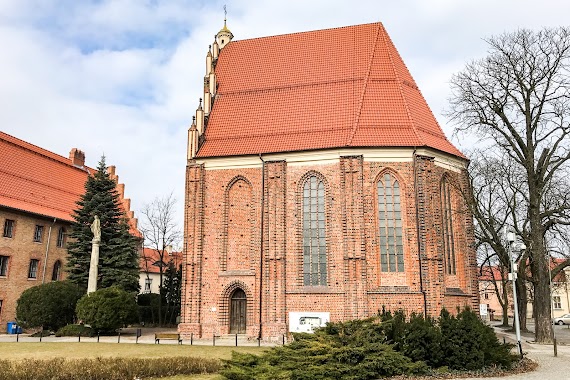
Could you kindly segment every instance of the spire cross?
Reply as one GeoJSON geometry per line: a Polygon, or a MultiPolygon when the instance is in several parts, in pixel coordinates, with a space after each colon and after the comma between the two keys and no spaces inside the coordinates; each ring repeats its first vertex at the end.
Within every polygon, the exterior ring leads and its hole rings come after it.
{"type": "Polygon", "coordinates": [[[227,15],[227,11],[226,6],[225,4],[223,8],[224,10],[224,26],[226,26],[227,15]]]}

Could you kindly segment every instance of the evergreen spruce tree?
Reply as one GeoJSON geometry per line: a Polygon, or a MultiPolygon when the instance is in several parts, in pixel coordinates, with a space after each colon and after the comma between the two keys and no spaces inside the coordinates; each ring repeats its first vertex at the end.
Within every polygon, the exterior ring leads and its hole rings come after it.
{"type": "Polygon", "coordinates": [[[101,238],[99,256],[98,288],[117,286],[129,292],[139,292],[139,268],[137,244],[137,238],[130,234],[128,222],[120,203],[115,181],[108,175],[104,155],[98,164],[97,171],[88,177],[85,186],[85,192],[77,203],[77,208],[72,216],[75,220],[70,233],[72,240],[68,245],[68,259],[67,268],[69,280],[86,289],[88,281],[93,234],[90,228],[95,215],[99,216],[101,227],[101,238]]]}

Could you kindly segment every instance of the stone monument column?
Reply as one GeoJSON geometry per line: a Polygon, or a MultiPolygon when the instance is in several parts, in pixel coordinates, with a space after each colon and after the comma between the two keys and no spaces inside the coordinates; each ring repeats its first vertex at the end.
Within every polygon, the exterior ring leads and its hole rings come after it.
{"type": "Polygon", "coordinates": [[[94,220],[91,226],[92,231],[94,236],[92,242],[92,250],[90,263],[88,283],[87,290],[87,295],[97,290],[98,269],[99,257],[99,249],[101,237],[101,232],[99,216],[95,215],[94,220]]]}

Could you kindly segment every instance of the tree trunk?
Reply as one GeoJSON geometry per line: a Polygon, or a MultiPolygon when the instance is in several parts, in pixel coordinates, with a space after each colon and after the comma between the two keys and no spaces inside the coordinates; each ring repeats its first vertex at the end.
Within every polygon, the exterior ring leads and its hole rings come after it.
{"type": "MultiPolygon", "coordinates": [[[[530,203],[529,214],[531,237],[531,255],[530,267],[532,274],[534,285],[534,296],[533,309],[535,317],[535,341],[539,343],[552,343],[551,309],[550,305],[551,297],[550,290],[549,263],[543,238],[543,228],[540,216],[540,188],[530,180],[529,187],[530,203]]],[[[537,178],[534,176],[529,175],[529,178],[537,178]]]]}
{"type": "Polygon", "coordinates": [[[507,286],[508,282],[502,281],[502,290],[503,298],[504,302],[501,304],[502,308],[502,315],[503,313],[502,320],[502,325],[503,327],[507,327],[509,326],[508,315],[508,309],[509,305],[508,298],[508,291],[507,286]]]}

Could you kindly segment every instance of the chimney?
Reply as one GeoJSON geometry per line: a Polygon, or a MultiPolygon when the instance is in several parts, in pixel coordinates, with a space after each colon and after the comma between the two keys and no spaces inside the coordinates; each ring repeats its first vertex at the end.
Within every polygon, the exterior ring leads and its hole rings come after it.
{"type": "Polygon", "coordinates": [[[76,148],[72,148],[74,149],[71,149],[69,157],[72,164],[73,165],[79,167],[84,167],[85,161],[85,156],[84,152],[81,151],[76,148]]]}

